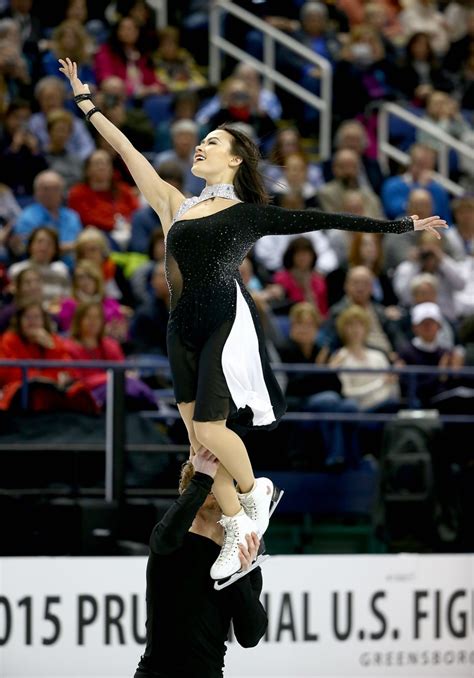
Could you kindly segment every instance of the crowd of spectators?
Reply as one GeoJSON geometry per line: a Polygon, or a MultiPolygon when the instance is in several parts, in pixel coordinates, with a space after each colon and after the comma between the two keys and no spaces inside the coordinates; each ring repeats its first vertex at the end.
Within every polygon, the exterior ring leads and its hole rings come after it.
{"type": "MultiPolygon", "coordinates": [[[[457,139],[472,145],[474,112],[474,11],[470,2],[423,0],[338,0],[331,2],[288,0],[276,16],[271,2],[235,1],[330,62],[333,70],[333,154],[323,163],[317,154],[317,114],[279,89],[267,90],[252,65],[225,60],[225,76],[218,89],[209,85],[206,39],[209,3],[188,0],[169,10],[177,25],[158,30],[153,9],[143,0],[92,3],[70,0],[50,13],[34,0],[2,0],[0,12],[0,357],[111,360],[146,354],[166,356],[166,327],[169,309],[163,234],[158,217],[140,196],[119,156],[83,120],[56,59],[71,56],[104,112],[150,160],[162,177],[188,195],[199,194],[204,184],[191,173],[193,151],[203,134],[226,120],[241,125],[261,147],[263,171],[273,202],[282,207],[352,213],[377,218],[438,214],[451,225],[440,241],[424,234],[386,235],[317,231],[298,238],[270,236],[259,241],[241,267],[241,276],[257,303],[273,360],[332,366],[332,374],[290,375],[285,385],[290,407],[316,412],[393,412],[406,404],[407,384],[390,373],[349,374],[340,368],[425,365],[457,368],[474,364],[474,164],[450,154],[450,178],[461,187],[455,200],[436,179],[439,147],[426,132],[403,139],[410,158],[408,166],[383,168],[377,160],[376,122],[381,102],[396,101],[457,139]]],[[[68,370],[29,370],[30,407],[100,411],[105,405],[105,371],[68,370]]],[[[362,453],[353,424],[318,424],[329,466],[356,465],[362,453]]],[[[419,383],[417,405],[442,409],[454,397],[459,407],[473,407],[468,382],[436,374],[419,383]]],[[[278,48],[275,61],[282,74],[319,95],[320,71],[285,48],[278,48]]],[[[242,48],[258,59],[262,54],[261,34],[230,17],[223,29],[242,48]]],[[[0,409],[18,407],[19,370],[0,368],[0,409]]],[[[126,392],[135,407],[158,407],[152,391],[137,375],[127,375],[126,392]]]]}

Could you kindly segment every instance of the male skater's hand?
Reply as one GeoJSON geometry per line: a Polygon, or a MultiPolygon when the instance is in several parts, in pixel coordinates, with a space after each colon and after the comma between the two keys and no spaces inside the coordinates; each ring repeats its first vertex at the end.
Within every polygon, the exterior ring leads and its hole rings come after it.
{"type": "Polygon", "coordinates": [[[201,446],[192,457],[190,460],[193,465],[196,472],[200,472],[210,476],[211,478],[215,477],[219,463],[219,461],[209,450],[202,446],[201,446]]]}
{"type": "Polygon", "coordinates": [[[247,570],[252,564],[257,557],[260,541],[256,533],[252,531],[252,533],[246,535],[247,546],[239,543],[239,556],[242,570],[247,570]]]}

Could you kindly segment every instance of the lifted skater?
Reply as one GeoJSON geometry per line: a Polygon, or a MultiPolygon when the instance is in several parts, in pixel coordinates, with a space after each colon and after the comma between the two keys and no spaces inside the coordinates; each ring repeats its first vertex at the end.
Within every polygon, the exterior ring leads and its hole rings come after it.
{"type": "Polygon", "coordinates": [[[68,59],[60,59],[60,71],[69,78],[77,104],[97,131],[120,155],[145,198],[159,215],[166,240],[166,265],[171,304],[167,333],[168,353],[176,402],[194,451],[203,445],[221,461],[212,491],[222,510],[223,546],[211,568],[211,578],[221,580],[235,574],[240,568],[238,544],[246,544],[245,535],[255,532],[260,538],[267,529],[271,510],[281,495],[269,478],[255,478],[248,454],[240,434],[257,429],[273,429],[284,414],[285,402],[267,355],[264,335],[256,307],[240,276],[239,266],[260,237],[271,235],[294,235],[322,229],[336,228],[349,231],[394,233],[427,230],[439,237],[436,228],[447,228],[447,224],[437,216],[419,219],[417,215],[393,221],[382,221],[344,214],[330,214],[312,210],[290,210],[269,205],[263,176],[259,169],[260,154],[251,138],[234,126],[226,124],[208,133],[195,150],[192,173],[206,180],[206,187],[199,196],[188,199],[174,187],[161,179],[150,164],[121,132],[93,105],[89,88],[77,78],[77,65],[68,59]]]}
{"type": "MultiPolygon", "coordinates": [[[[232,621],[236,640],[244,647],[252,647],[258,644],[267,629],[267,615],[259,600],[262,587],[261,568],[256,568],[222,591],[216,591],[209,571],[221,548],[224,536],[223,526],[218,522],[222,517],[222,511],[210,491],[220,462],[207,450],[201,448],[183,468],[180,481],[180,496],[153,530],[150,540],[150,553],[147,568],[147,594],[146,648],[134,678],[222,678],[227,635],[232,621]]],[[[239,545],[239,556],[242,570],[248,570],[257,557],[260,541],[255,533],[246,536],[247,546],[239,545]]]]}

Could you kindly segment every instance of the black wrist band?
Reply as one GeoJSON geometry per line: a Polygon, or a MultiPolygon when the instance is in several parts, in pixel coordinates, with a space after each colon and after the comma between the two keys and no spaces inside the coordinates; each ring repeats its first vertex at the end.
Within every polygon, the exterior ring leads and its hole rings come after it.
{"type": "Polygon", "coordinates": [[[75,95],[74,98],[75,103],[78,104],[83,101],[87,100],[91,100],[91,94],[89,93],[82,93],[84,94],[75,95]]]}
{"type": "Polygon", "coordinates": [[[88,111],[85,115],[85,119],[89,122],[92,115],[97,112],[102,112],[99,108],[94,106],[93,108],[88,111]]]}

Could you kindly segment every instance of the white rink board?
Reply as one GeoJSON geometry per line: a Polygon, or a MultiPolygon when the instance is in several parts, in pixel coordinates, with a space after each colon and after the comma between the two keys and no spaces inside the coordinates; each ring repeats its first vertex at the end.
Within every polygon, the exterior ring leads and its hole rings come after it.
{"type": "MultiPolygon", "coordinates": [[[[264,567],[264,600],[269,616],[269,636],[255,648],[245,650],[231,642],[226,661],[225,677],[324,678],[439,677],[474,676],[474,555],[385,556],[274,556],[264,567]]],[[[143,648],[145,608],[144,594],[146,558],[0,558],[0,677],[5,678],[131,678],[143,648]]]]}

